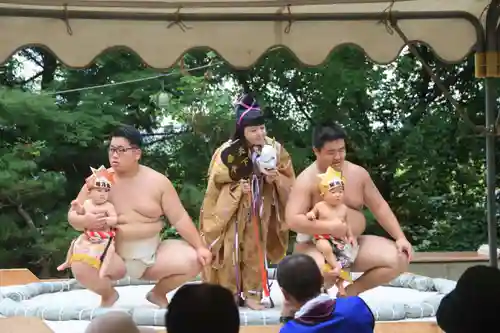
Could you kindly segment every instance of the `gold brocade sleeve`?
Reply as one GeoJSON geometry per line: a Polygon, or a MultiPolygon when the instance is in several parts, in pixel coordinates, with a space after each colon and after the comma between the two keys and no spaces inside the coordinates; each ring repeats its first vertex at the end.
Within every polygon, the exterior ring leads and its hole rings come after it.
{"type": "Polygon", "coordinates": [[[221,156],[221,151],[228,146],[228,142],[226,142],[217,149],[214,153],[211,160],[208,172],[209,180],[213,180],[214,183],[218,185],[221,184],[231,183],[233,182],[229,174],[229,169],[222,163],[221,156]]]}
{"type": "Polygon", "coordinates": [[[238,210],[242,195],[242,191],[238,183],[234,183],[229,176],[228,168],[223,164],[220,158],[220,153],[225,146],[224,143],[214,154],[209,169],[209,173],[207,190],[205,194],[200,215],[200,230],[205,242],[207,246],[212,246],[212,252],[218,255],[224,236],[226,226],[232,219],[238,210]]]}
{"type": "Polygon", "coordinates": [[[285,208],[288,197],[295,179],[295,174],[291,158],[288,152],[282,147],[280,149],[278,171],[279,173],[278,178],[274,185],[275,190],[274,205],[270,216],[269,217],[269,224],[267,243],[267,250],[268,258],[271,262],[276,263],[280,261],[286,254],[288,248],[289,238],[289,231],[284,219],[285,215],[285,208]]]}

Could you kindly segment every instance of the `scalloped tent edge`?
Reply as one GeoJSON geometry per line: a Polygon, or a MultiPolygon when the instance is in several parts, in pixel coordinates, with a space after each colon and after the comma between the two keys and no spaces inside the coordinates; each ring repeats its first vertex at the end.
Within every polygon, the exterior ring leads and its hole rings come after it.
{"type": "Polygon", "coordinates": [[[183,53],[193,48],[204,46],[215,51],[235,68],[249,68],[269,49],[276,46],[286,47],[306,66],[320,65],[332,50],[341,45],[354,44],[361,48],[373,62],[382,64],[394,61],[405,44],[417,42],[426,43],[443,62],[458,63],[473,51],[476,55],[476,77],[485,78],[485,93],[486,125],[481,133],[486,137],[487,197],[487,216],[491,265],[497,266],[497,238],[495,210],[495,138],[500,132],[496,123],[496,92],[493,79],[500,76],[498,35],[499,0],[244,0],[0,0],[0,63],[5,63],[17,49],[31,45],[41,45],[53,52],[62,63],[73,68],[87,67],[99,54],[111,48],[124,47],[134,51],[151,67],[166,69],[175,64],[183,53]],[[395,27],[404,33],[404,37],[394,31],[395,27]]]}
{"type": "Polygon", "coordinates": [[[289,49],[304,66],[320,66],[332,51],[342,45],[353,44],[361,48],[374,63],[385,64],[392,62],[399,54],[405,43],[399,36],[391,31],[390,22],[396,22],[411,42],[426,43],[442,61],[452,63],[461,62],[471,51],[484,49],[482,15],[490,0],[382,0],[249,0],[199,0],[195,1],[129,0],[2,0],[0,4],[0,28],[2,32],[0,39],[0,62],[5,62],[20,48],[35,45],[42,46],[54,53],[58,59],[68,67],[77,68],[87,67],[97,56],[111,48],[124,47],[138,54],[146,64],[154,68],[168,68],[174,65],[182,54],[194,48],[205,47],[212,49],[235,68],[249,68],[270,49],[279,45],[289,49]]]}

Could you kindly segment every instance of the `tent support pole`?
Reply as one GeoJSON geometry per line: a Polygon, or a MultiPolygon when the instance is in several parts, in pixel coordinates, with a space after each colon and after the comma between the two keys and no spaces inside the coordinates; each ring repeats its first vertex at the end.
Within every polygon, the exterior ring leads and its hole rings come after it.
{"type": "Polygon", "coordinates": [[[487,188],[486,199],[488,233],[489,255],[489,260],[492,267],[498,268],[498,260],[497,249],[498,245],[497,234],[496,205],[495,195],[496,183],[496,178],[495,145],[496,135],[495,126],[496,111],[497,109],[496,105],[497,93],[494,78],[484,78],[485,100],[485,113],[487,133],[485,137],[486,145],[486,180],[487,188]]]}
{"type": "Polygon", "coordinates": [[[496,55],[495,60],[486,64],[486,74],[484,79],[485,101],[485,115],[486,135],[485,139],[486,157],[486,205],[488,232],[489,256],[490,265],[498,269],[498,258],[497,249],[498,245],[497,232],[496,205],[496,197],[495,193],[496,187],[496,176],[495,145],[497,130],[496,117],[497,109],[497,94],[495,77],[498,77],[499,65],[499,52],[497,32],[497,28],[499,16],[499,10],[500,0],[492,0],[486,14],[485,35],[485,44],[487,53],[496,55]]]}

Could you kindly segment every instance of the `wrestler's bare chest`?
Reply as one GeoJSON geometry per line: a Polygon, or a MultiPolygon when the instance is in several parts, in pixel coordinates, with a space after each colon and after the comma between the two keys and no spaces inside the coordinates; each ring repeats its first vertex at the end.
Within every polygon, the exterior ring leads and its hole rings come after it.
{"type": "Polygon", "coordinates": [[[117,180],[112,189],[109,198],[110,202],[114,204],[118,217],[118,224],[149,223],[153,223],[158,221],[163,214],[161,203],[161,199],[162,193],[160,188],[156,185],[143,177],[143,178],[121,181],[123,180],[117,180]]]}

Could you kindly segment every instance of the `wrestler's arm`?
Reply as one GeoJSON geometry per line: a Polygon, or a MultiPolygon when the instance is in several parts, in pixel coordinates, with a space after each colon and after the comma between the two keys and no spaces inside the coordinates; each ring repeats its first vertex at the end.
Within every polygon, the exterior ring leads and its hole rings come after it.
{"type": "MultiPolygon", "coordinates": [[[[76,230],[79,231],[83,231],[85,228],[86,222],[85,215],[80,214],[75,210],[71,207],[70,208],[67,216],[69,224],[76,230]]],[[[76,199],[75,199],[79,204],[83,206],[88,197],[88,192],[87,185],[84,185],[81,189],[76,199]]]]}
{"type": "Polygon", "coordinates": [[[308,219],[306,215],[310,208],[311,204],[311,187],[307,178],[302,174],[298,176],[291,190],[285,210],[285,219],[290,229],[296,232],[312,235],[317,234],[330,234],[336,236],[340,233],[345,235],[345,226],[341,223],[331,223],[331,221],[326,221],[318,220],[313,222],[308,219]]]}
{"type": "Polygon", "coordinates": [[[390,236],[397,240],[398,239],[406,238],[396,217],[386,201],[382,196],[373,181],[367,170],[361,168],[360,174],[363,186],[363,196],[365,205],[369,208],[372,213],[381,226],[388,232],[390,236]]]}
{"type": "Polygon", "coordinates": [[[163,211],[172,226],[174,226],[179,234],[192,246],[197,249],[204,247],[204,244],[198,231],[195,225],[182,204],[178,195],[175,189],[170,181],[167,177],[163,177],[163,185],[162,187],[164,190],[161,203],[163,211]]]}
{"type": "Polygon", "coordinates": [[[106,224],[111,227],[114,226],[116,226],[118,222],[118,218],[116,210],[113,204],[109,202],[105,205],[107,205],[106,210],[107,211],[106,224]]]}
{"type": "Polygon", "coordinates": [[[347,229],[346,235],[348,239],[355,239],[355,237],[352,231],[352,229],[349,223],[347,218],[348,214],[348,208],[346,205],[342,205],[342,212],[340,217],[342,221],[343,221],[346,223],[347,229]]]}

